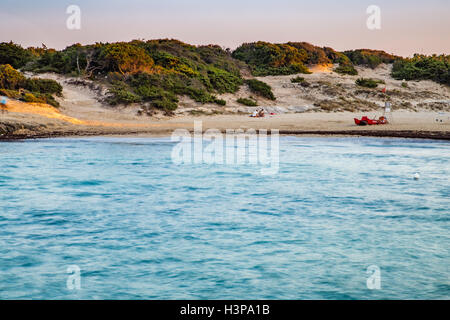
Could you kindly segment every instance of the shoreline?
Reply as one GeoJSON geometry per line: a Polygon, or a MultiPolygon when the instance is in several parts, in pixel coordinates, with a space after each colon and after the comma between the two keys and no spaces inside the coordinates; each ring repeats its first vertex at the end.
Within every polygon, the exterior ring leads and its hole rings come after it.
{"type": "Polygon", "coordinates": [[[40,103],[27,103],[11,99],[6,106],[1,108],[0,121],[0,141],[66,137],[113,136],[169,136],[177,129],[184,129],[192,133],[196,125],[199,132],[214,129],[223,132],[227,130],[269,130],[279,130],[280,135],[305,136],[338,136],[404,138],[450,141],[450,87],[442,86],[431,81],[411,82],[407,88],[402,87],[402,82],[389,78],[390,66],[383,65],[375,69],[359,68],[360,75],[369,78],[385,78],[390,89],[394,94],[390,99],[395,108],[389,115],[389,124],[361,127],[355,124],[354,119],[366,116],[375,119],[384,114],[383,102],[376,90],[362,89],[355,84],[355,77],[346,77],[330,72],[317,72],[305,76],[311,85],[308,90],[291,82],[292,76],[269,76],[260,79],[272,87],[277,100],[271,101],[259,98],[258,107],[266,109],[267,114],[266,118],[253,118],[248,116],[254,111],[237,103],[237,97],[249,97],[252,93],[244,85],[236,94],[225,94],[218,96],[227,102],[225,107],[198,103],[185,96],[180,97],[180,102],[176,113],[170,117],[159,112],[152,114],[140,114],[142,106],[138,104],[124,105],[113,107],[101,101],[103,94],[84,85],[73,84],[70,78],[54,74],[42,74],[38,76],[55,80],[63,86],[63,96],[58,98],[60,108],[40,103]],[[359,102],[357,106],[346,100],[346,96],[357,98],[359,102]]]}
{"type": "MultiPolygon", "coordinates": [[[[279,135],[284,136],[329,137],[362,137],[385,138],[399,138],[414,139],[433,140],[450,141],[450,131],[427,131],[405,130],[332,130],[328,131],[322,130],[293,130],[279,130],[279,135]]],[[[110,132],[104,131],[94,132],[87,131],[83,132],[81,131],[73,132],[69,131],[63,132],[37,133],[15,134],[0,136],[0,142],[28,140],[60,138],[103,137],[111,136],[122,137],[170,137],[173,130],[149,131],[139,131],[117,132],[112,131],[110,132]]],[[[187,129],[191,133],[195,132],[191,129],[187,129]]],[[[221,133],[225,134],[225,130],[220,130],[221,133]]],[[[202,130],[203,135],[207,130],[202,130]]],[[[270,130],[267,134],[270,135],[270,130]]]]}

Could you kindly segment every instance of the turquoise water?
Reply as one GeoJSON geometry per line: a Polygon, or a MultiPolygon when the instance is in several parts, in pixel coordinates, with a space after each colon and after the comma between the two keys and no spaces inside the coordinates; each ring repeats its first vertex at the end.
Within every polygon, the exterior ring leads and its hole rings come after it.
{"type": "Polygon", "coordinates": [[[395,139],[349,138],[305,138],[281,137],[280,142],[280,169],[277,175],[264,176],[252,166],[190,165],[174,165],[171,160],[172,141],[159,138],[104,138],[58,139],[0,143],[0,299],[255,299],[450,299],[450,180],[450,145],[444,142],[395,139]],[[366,269],[373,264],[381,269],[381,290],[368,290],[366,269]],[[81,270],[81,290],[69,290],[66,285],[68,277],[67,266],[77,265],[81,270]],[[411,177],[419,171],[422,179],[416,181],[411,177]]]}

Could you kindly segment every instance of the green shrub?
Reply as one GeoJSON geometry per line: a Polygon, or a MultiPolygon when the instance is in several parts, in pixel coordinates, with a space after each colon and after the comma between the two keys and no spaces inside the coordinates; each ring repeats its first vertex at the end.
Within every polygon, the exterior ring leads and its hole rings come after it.
{"type": "Polygon", "coordinates": [[[101,48],[100,58],[106,63],[106,69],[109,71],[117,71],[122,74],[129,73],[136,73],[140,71],[151,71],[154,64],[153,60],[143,48],[129,43],[119,42],[117,43],[107,44],[101,48]]]}
{"type": "Polygon", "coordinates": [[[249,65],[253,75],[257,76],[278,75],[286,75],[298,73],[310,73],[304,63],[309,59],[306,50],[298,49],[289,44],[273,44],[265,42],[258,42],[256,43],[243,44],[232,53],[234,58],[245,62],[249,65]]]}
{"type": "Polygon", "coordinates": [[[14,90],[21,88],[23,88],[26,81],[26,79],[24,75],[20,72],[14,69],[11,65],[7,64],[5,65],[0,65],[0,88],[14,90]]]}
{"type": "Polygon", "coordinates": [[[194,88],[192,87],[188,87],[187,90],[188,95],[195,101],[204,104],[209,103],[213,103],[215,99],[214,97],[205,90],[201,89],[194,88]]]}
{"type": "Polygon", "coordinates": [[[22,96],[21,100],[30,103],[45,103],[45,100],[37,98],[36,96],[31,93],[24,93],[23,98],[22,96]]]}
{"type": "Polygon", "coordinates": [[[28,79],[20,72],[16,70],[10,65],[0,65],[0,88],[1,94],[5,95],[11,98],[18,99],[28,102],[47,103],[59,108],[59,103],[53,98],[52,94],[62,95],[62,86],[54,80],[46,79],[28,79]],[[21,92],[22,89],[26,90],[22,95],[21,92]]]}
{"type": "Polygon", "coordinates": [[[213,67],[209,67],[207,73],[207,77],[212,87],[215,90],[220,93],[227,93],[225,92],[233,93],[238,91],[243,82],[241,78],[226,71],[213,67]]]}
{"type": "Polygon", "coordinates": [[[400,58],[400,57],[389,54],[383,51],[378,50],[362,49],[357,50],[353,50],[345,51],[344,54],[350,59],[353,64],[358,65],[362,65],[367,66],[373,69],[382,63],[392,63],[396,60],[400,58]]]}
{"type": "Polygon", "coordinates": [[[35,78],[37,79],[27,79],[25,83],[24,88],[30,91],[36,92],[53,94],[62,95],[63,88],[59,83],[54,80],[48,79],[39,79],[35,78]]]}
{"type": "Polygon", "coordinates": [[[46,103],[51,105],[57,108],[61,107],[60,106],[59,102],[57,102],[55,98],[50,94],[44,94],[43,96],[45,97],[45,101],[46,103]]]}
{"type": "Polygon", "coordinates": [[[216,98],[214,101],[215,103],[221,106],[225,106],[226,105],[226,101],[225,100],[216,98]]]}
{"type": "Polygon", "coordinates": [[[316,46],[306,42],[290,42],[287,44],[306,54],[307,58],[305,62],[307,64],[328,64],[332,62],[331,52],[334,52],[334,50],[330,48],[324,48],[316,46]]]}
{"type": "Polygon", "coordinates": [[[58,108],[60,105],[51,94],[43,94],[36,92],[26,92],[21,96],[20,100],[31,103],[45,103],[53,106],[58,108]]]}
{"type": "Polygon", "coordinates": [[[359,86],[370,88],[376,88],[380,83],[384,83],[384,81],[382,80],[377,80],[365,78],[360,78],[356,80],[355,83],[359,86]]]}
{"type": "MultiPolygon", "coordinates": [[[[255,76],[279,75],[286,75],[298,73],[311,73],[305,65],[316,64],[326,64],[339,63],[340,67],[337,68],[336,72],[353,75],[357,74],[352,62],[347,55],[328,47],[321,47],[315,46],[306,42],[290,42],[283,44],[273,44],[265,42],[250,43],[243,44],[233,52],[233,57],[247,63],[255,76]]],[[[378,63],[378,56],[382,56],[384,60],[388,58],[388,54],[383,55],[376,52],[369,54],[367,49],[367,62],[374,65],[378,63]]]]}
{"type": "MultiPolygon", "coordinates": [[[[108,100],[111,104],[145,102],[149,102],[156,107],[166,110],[173,110],[175,104],[178,104],[178,95],[187,95],[196,101],[202,103],[215,103],[219,105],[226,105],[225,101],[215,97],[215,93],[234,93],[239,89],[243,82],[239,71],[243,64],[231,57],[231,53],[217,46],[193,46],[174,40],[159,40],[122,42],[112,43],[98,43],[84,46],[79,44],[72,45],[60,51],[43,48],[31,48],[27,51],[31,58],[31,63],[27,64],[26,70],[36,72],[53,72],[75,76],[84,75],[94,80],[106,81],[111,87],[108,100]]],[[[61,95],[62,89],[58,84],[49,80],[27,79],[22,77],[15,82],[6,84],[6,89],[23,87],[31,92],[51,93],[61,95]]],[[[4,48],[17,50],[15,46],[5,44],[4,48]]],[[[14,77],[8,75],[8,81],[12,81],[14,77]]]]}
{"type": "MultiPolygon", "coordinates": [[[[162,96],[175,103],[178,103],[177,95],[186,95],[192,98],[194,101],[202,103],[215,103],[219,105],[225,105],[226,101],[217,98],[206,89],[201,80],[189,78],[185,75],[172,73],[163,75],[155,74],[138,73],[127,78],[127,83],[131,89],[145,101],[160,100],[162,96]]],[[[213,87],[209,86],[211,91],[215,91],[213,87]]]]}
{"type": "Polygon", "coordinates": [[[240,98],[236,101],[239,103],[246,106],[258,106],[258,105],[257,101],[254,100],[250,98],[240,98]]]}
{"type": "MultiPolygon", "coordinates": [[[[166,110],[173,108],[174,103],[178,103],[177,95],[188,95],[197,102],[224,105],[225,101],[214,97],[216,93],[236,92],[243,82],[239,71],[242,63],[233,59],[230,53],[217,46],[206,46],[196,47],[174,40],[158,40],[144,41],[137,40],[126,43],[124,42],[89,45],[85,46],[78,44],[68,47],[62,51],[48,50],[38,54],[36,60],[27,69],[34,72],[49,71],[73,75],[83,74],[94,80],[105,81],[112,86],[109,92],[110,96],[108,100],[111,104],[143,102],[154,102],[155,106],[166,110]]],[[[49,88],[50,83],[35,83],[30,81],[28,87],[32,90],[39,90],[47,92],[58,92],[58,87],[49,88]]]]}
{"type": "Polygon", "coordinates": [[[392,75],[395,79],[402,80],[402,79],[409,80],[431,80],[440,83],[450,85],[450,55],[444,55],[436,56],[438,55],[429,56],[415,54],[413,58],[398,60],[393,64],[392,75]]]}
{"type": "Polygon", "coordinates": [[[15,44],[11,42],[8,43],[3,41],[0,45],[0,64],[10,64],[13,68],[17,69],[23,67],[27,62],[31,61],[32,57],[31,53],[25,49],[24,49],[19,45],[15,44]]]}
{"type": "Polygon", "coordinates": [[[142,85],[135,89],[135,93],[141,97],[143,101],[148,101],[160,99],[165,99],[172,100],[177,103],[178,99],[176,95],[161,88],[157,87],[150,87],[144,86],[142,85]]]}
{"type": "Polygon", "coordinates": [[[116,82],[108,91],[109,95],[111,96],[107,99],[111,105],[122,104],[126,104],[137,103],[142,101],[142,98],[138,95],[130,91],[126,84],[122,82],[116,82]]]}
{"type": "Polygon", "coordinates": [[[303,77],[298,76],[296,77],[291,79],[291,83],[301,83],[305,81],[305,78],[303,77]]]}
{"type": "Polygon", "coordinates": [[[282,67],[258,67],[252,68],[252,74],[255,76],[267,76],[286,75],[290,75],[300,73],[307,74],[311,74],[311,73],[307,67],[303,65],[299,64],[291,64],[293,65],[282,67]]]}
{"type": "Polygon", "coordinates": [[[250,90],[256,94],[271,100],[276,100],[276,99],[272,91],[272,88],[267,84],[263,82],[256,79],[249,79],[251,80],[246,80],[245,82],[249,87],[250,90]]]}
{"type": "Polygon", "coordinates": [[[334,70],[336,73],[348,75],[357,75],[358,73],[356,69],[355,69],[353,65],[349,64],[345,65],[340,65],[336,68],[334,70]]]}
{"type": "Polygon", "coordinates": [[[158,51],[150,53],[155,62],[155,64],[173,72],[177,73],[184,74],[191,77],[198,76],[199,72],[194,69],[196,69],[194,65],[190,63],[188,59],[181,58],[164,51],[158,51]]]}
{"type": "Polygon", "coordinates": [[[177,103],[171,100],[166,98],[161,98],[163,99],[159,99],[152,101],[152,106],[154,106],[156,108],[166,111],[173,111],[177,109],[177,103]]]}

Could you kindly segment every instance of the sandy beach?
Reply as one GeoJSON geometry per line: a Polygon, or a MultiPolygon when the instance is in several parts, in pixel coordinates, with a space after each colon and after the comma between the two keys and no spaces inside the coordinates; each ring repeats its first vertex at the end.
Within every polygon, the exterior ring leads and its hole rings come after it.
{"type": "Polygon", "coordinates": [[[78,124],[67,121],[76,118],[52,119],[40,115],[17,113],[10,113],[2,116],[2,128],[13,130],[12,132],[4,135],[2,139],[17,139],[62,136],[122,135],[170,135],[174,130],[184,128],[193,131],[195,121],[201,121],[203,130],[216,129],[223,131],[230,129],[254,129],[279,130],[280,134],[307,135],[351,135],[389,137],[429,138],[450,140],[450,119],[443,123],[436,122],[436,114],[429,112],[408,112],[404,111],[392,113],[393,122],[387,125],[359,127],[353,123],[353,117],[361,117],[364,113],[318,113],[286,114],[270,116],[263,118],[253,118],[243,115],[189,116],[177,117],[172,119],[152,120],[123,121],[111,122],[95,121],[78,124]]]}
{"type": "Polygon", "coordinates": [[[278,76],[259,78],[272,86],[277,98],[276,102],[258,97],[259,108],[264,108],[268,114],[263,118],[254,118],[248,117],[255,108],[242,106],[236,102],[236,98],[249,96],[248,88],[244,86],[235,94],[224,94],[219,97],[227,101],[226,107],[197,103],[186,97],[181,97],[180,106],[172,117],[157,112],[153,116],[139,115],[140,105],[110,107],[101,100],[107,95],[107,88],[93,86],[86,80],[84,85],[74,84],[73,79],[53,74],[43,74],[38,77],[55,79],[64,86],[63,97],[57,99],[62,107],[58,109],[48,105],[10,100],[0,113],[0,139],[17,139],[62,136],[119,135],[170,135],[175,129],[184,128],[193,131],[194,121],[201,121],[203,130],[216,129],[223,131],[227,129],[256,129],[279,130],[281,134],[312,135],[348,135],[427,138],[450,140],[450,88],[430,81],[410,82],[408,88],[401,87],[402,81],[394,80],[389,75],[391,67],[384,65],[374,69],[359,68],[359,73],[366,77],[385,79],[386,85],[394,94],[391,99],[395,109],[389,116],[390,124],[361,127],[356,126],[353,119],[365,116],[376,119],[383,114],[383,101],[375,91],[360,90],[354,83],[358,76],[344,76],[331,72],[331,67],[314,68],[314,73],[303,76],[312,86],[306,89],[290,81],[293,76],[278,76]],[[331,104],[334,108],[328,111],[318,107],[326,103],[331,104]],[[343,97],[351,96],[353,100],[345,101],[343,97]]]}

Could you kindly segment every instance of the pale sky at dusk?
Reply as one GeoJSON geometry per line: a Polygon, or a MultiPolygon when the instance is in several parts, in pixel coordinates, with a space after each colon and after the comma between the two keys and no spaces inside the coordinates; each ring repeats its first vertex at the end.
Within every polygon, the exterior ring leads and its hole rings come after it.
{"type": "Polygon", "coordinates": [[[99,42],[128,41],[134,39],[174,38],[192,44],[216,44],[233,49],[244,42],[252,42],[260,40],[272,42],[305,41],[321,46],[329,46],[339,50],[362,48],[380,49],[396,54],[407,56],[417,53],[443,53],[450,54],[450,0],[373,0],[369,1],[361,0],[314,0],[307,1],[295,0],[229,0],[223,1],[207,0],[107,0],[90,1],[86,0],[55,1],[43,0],[0,0],[0,41],[13,41],[26,46],[39,46],[43,43],[50,47],[61,49],[68,45],[79,42],[85,44],[99,42]],[[78,5],[81,9],[81,30],[67,30],[66,25],[67,17],[66,8],[72,4],[78,5]],[[366,10],[369,5],[378,5],[381,9],[381,30],[369,30],[366,26],[367,15],[366,10]]]}

